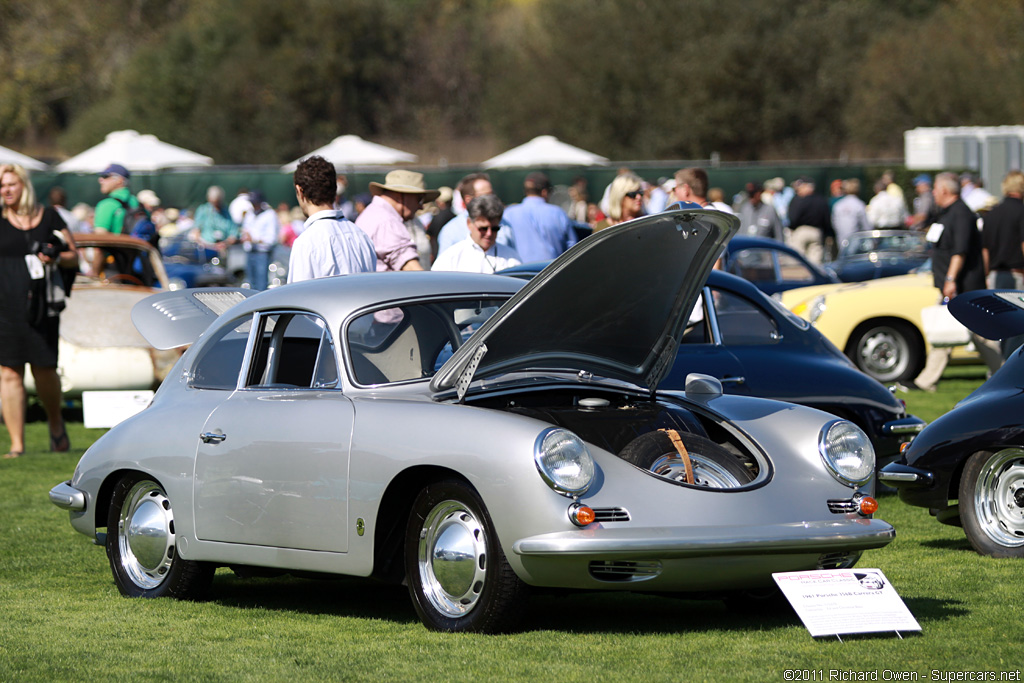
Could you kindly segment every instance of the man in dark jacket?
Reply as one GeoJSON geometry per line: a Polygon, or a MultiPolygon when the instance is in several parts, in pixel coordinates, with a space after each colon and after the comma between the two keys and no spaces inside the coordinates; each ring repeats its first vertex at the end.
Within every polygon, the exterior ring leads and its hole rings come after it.
{"type": "Polygon", "coordinates": [[[802,177],[796,186],[796,195],[790,203],[788,210],[789,224],[792,230],[789,240],[789,245],[803,253],[811,262],[819,264],[823,261],[825,239],[832,235],[831,220],[831,213],[828,201],[823,195],[815,194],[815,185],[813,180],[807,177],[802,177]]]}
{"type": "Polygon", "coordinates": [[[985,214],[982,235],[983,256],[990,288],[1024,290],[1024,200],[1024,173],[1015,170],[1007,174],[1002,185],[1004,200],[985,214]]]}
{"type": "MultiPolygon", "coordinates": [[[[932,244],[933,280],[941,301],[948,301],[961,293],[985,288],[985,269],[977,215],[961,200],[959,180],[954,173],[939,173],[935,179],[933,193],[937,211],[935,221],[927,230],[926,239],[932,244]]],[[[953,347],[935,347],[929,353],[925,367],[914,382],[919,389],[933,391],[948,362],[953,347]]],[[[971,338],[991,372],[1002,365],[1002,357],[997,344],[972,333],[971,338]]]]}

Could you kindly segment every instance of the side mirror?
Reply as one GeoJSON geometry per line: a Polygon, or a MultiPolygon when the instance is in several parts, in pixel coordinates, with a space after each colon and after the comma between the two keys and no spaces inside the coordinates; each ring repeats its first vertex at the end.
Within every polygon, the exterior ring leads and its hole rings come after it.
{"type": "Polygon", "coordinates": [[[712,376],[700,373],[691,373],[687,375],[685,383],[685,392],[687,396],[696,400],[708,400],[723,394],[723,389],[720,380],[712,376]]]}

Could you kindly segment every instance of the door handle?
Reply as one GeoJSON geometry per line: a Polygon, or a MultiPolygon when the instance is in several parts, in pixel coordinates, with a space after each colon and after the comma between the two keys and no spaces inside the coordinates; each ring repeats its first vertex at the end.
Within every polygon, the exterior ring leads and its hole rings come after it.
{"type": "Polygon", "coordinates": [[[221,433],[208,432],[200,434],[201,441],[208,444],[211,443],[216,444],[222,442],[227,438],[225,434],[221,433]]]}
{"type": "Polygon", "coordinates": [[[724,384],[735,384],[740,385],[745,384],[745,377],[740,376],[738,377],[731,377],[723,378],[719,381],[724,384]]]}

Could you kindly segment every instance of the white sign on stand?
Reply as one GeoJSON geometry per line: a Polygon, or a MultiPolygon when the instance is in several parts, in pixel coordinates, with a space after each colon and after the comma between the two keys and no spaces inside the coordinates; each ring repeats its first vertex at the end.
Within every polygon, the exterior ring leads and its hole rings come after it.
{"type": "Polygon", "coordinates": [[[154,395],[153,390],[140,390],[136,391],[84,391],[82,397],[84,427],[89,428],[109,428],[136,414],[148,406],[154,395]]]}
{"type": "Polygon", "coordinates": [[[773,578],[812,636],[838,636],[842,634],[885,632],[920,631],[920,626],[890,583],[879,569],[859,569],[851,569],[774,573],[773,578]]]}

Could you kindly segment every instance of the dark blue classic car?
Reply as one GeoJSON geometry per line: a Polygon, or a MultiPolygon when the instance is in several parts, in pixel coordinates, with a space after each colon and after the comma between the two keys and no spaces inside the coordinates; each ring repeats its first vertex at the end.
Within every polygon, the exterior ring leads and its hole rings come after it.
{"type": "Polygon", "coordinates": [[[776,240],[760,237],[738,235],[733,237],[727,245],[724,257],[724,270],[751,282],[759,289],[769,295],[795,288],[841,282],[833,272],[812,263],[796,250],[776,240]]]}
{"type": "Polygon", "coordinates": [[[929,257],[929,245],[923,233],[897,229],[895,230],[874,230],[855,233],[849,239],[837,259],[829,264],[829,268],[844,282],[857,282],[886,277],[906,274],[924,265],[929,257]]]}
{"type": "MultiPolygon", "coordinates": [[[[687,373],[698,372],[714,376],[720,380],[726,393],[776,399],[816,408],[852,421],[864,430],[871,439],[881,463],[896,458],[902,442],[911,438],[924,427],[924,422],[915,416],[907,416],[904,404],[880,383],[859,371],[846,356],[807,322],[795,315],[747,281],[720,271],[712,271],[682,336],[675,364],[661,386],[665,389],[684,389],[687,373]]],[[[548,264],[541,261],[504,270],[500,274],[530,279],[548,264]]]]}
{"type": "MultiPolygon", "coordinates": [[[[1024,349],[1017,348],[1002,367],[978,389],[922,431],[897,462],[887,464],[879,474],[880,481],[898,488],[900,498],[909,504],[925,508],[942,523],[963,527],[968,540],[978,553],[998,557],[1024,557],[1024,383],[1024,349]]],[[[950,301],[949,310],[966,327],[988,339],[1004,339],[1024,334],[1024,291],[980,290],[959,295],[950,301]]]]}

